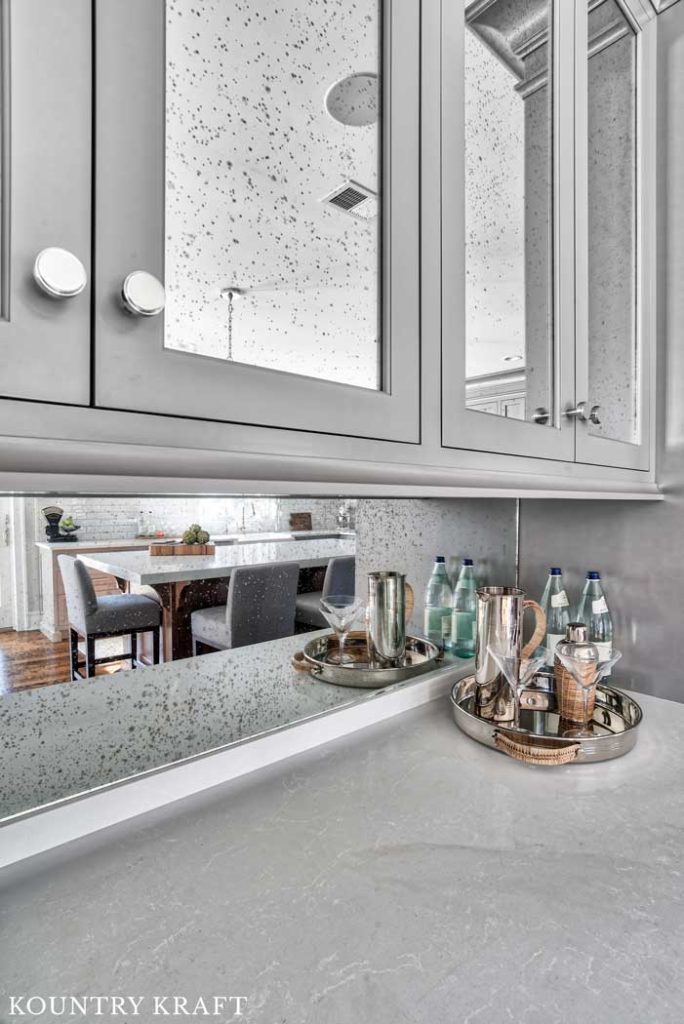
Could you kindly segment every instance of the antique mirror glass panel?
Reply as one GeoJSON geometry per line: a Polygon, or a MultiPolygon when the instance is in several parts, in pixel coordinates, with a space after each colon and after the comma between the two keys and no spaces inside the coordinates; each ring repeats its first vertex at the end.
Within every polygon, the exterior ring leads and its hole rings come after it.
{"type": "Polygon", "coordinates": [[[553,5],[551,0],[500,0],[487,4],[468,2],[465,9],[466,315],[466,401],[468,408],[505,417],[531,420],[537,407],[547,411],[549,424],[553,422],[552,107],[552,29],[553,5]]]}
{"type": "Polygon", "coordinates": [[[165,347],[185,352],[372,389],[381,388],[381,0],[317,2],[294,0],[276,6],[255,0],[206,0],[198,7],[189,0],[166,0],[166,211],[165,272],[167,291],[165,347]]]}
{"type": "Polygon", "coordinates": [[[637,37],[616,0],[589,3],[588,102],[588,276],[589,399],[592,405],[598,405],[597,422],[588,421],[590,433],[617,441],[639,443],[639,355],[636,316],[636,179],[637,155],[636,86],[637,37]]]}
{"type": "Polygon", "coordinates": [[[341,498],[295,498],[264,496],[64,496],[0,498],[0,779],[0,819],[240,741],[367,698],[374,691],[319,683],[292,668],[292,656],[328,624],[320,612],[320,595],[327,577],[356,594],[356,500],[341,498]]]}

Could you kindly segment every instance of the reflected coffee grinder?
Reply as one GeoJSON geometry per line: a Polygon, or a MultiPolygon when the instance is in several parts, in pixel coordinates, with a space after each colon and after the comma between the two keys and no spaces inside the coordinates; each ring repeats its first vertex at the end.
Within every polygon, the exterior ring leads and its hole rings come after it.
{"type": "Polygon", "coordinates": [[[46,534],[48,542],[72,542],[76,540],[75,535],[61,532],[59,525],[63,515],[63,509],[57,506],[48,506],[40,510],[47,521],[46,534]]]}

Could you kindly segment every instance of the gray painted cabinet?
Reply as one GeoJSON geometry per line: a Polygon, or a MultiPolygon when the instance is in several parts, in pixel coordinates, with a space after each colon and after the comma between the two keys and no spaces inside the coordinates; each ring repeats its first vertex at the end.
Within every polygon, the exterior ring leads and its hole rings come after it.
{"type": "Polygon", "coordinates": [[[247,0],[238,17],[230,4],[208,4],[199,20],[193,3],[182,0],[99,0],[96,24],[97,71],[96,142],[98,171],[95,308],[95,398],[98,406],[418,444],[420,439],[419,252],[419,69],[420,5],[418,0],[394,0],[381,32],[382,0],[364,0],[355,8],[301,3],[274,7],[247,0]],[[166,282],[166,312],[138,318],[124,312],[118,299],[126,275],[143,270],[166,282]],[[382,94],[345,101],[345,91],[358,87],[342,74],[351,67],[382,94]],[[350,205],[358,194],[368,196],[363,215],[350,205]],[[324,199],[344,186],[337,205],[324,199]],[[385,196],[383,217],[378,213],[377,191],[385,196]],[[338,107],[332,106],[331,89],[339,89],[338,107]],[[347,349],[336,347],[338,336],[349,341],[347,349]],[[363,119],[362,101],[374,106],[363,119]]]}
{"type": "Polygon", "coordinates": [[[91,206],[91,5],[89,0],[5,0],[0,6],[0,98],[1,112],[0,161],[0,345],[1,351],[0,396],[87,405],[90,391],[90,294],[91,206]],[[65,282],[47,255],[42,267],[49,286],[66,284],[66,290],[83,289],[76,295],[52,297],[42,291],[32,276],[36,258],[44,249],[64,249],[76,260],[67,259],[65,282]]]}
{"type": "Polygon", "coordinates": [[[187,0],[8,0],[2,5],[3,130],[1,144],[0,338],[5,342],[0,399],[0,434],[23,440],[0,464],[0,472],[42,470],[46,459],[60,472],[310,481],[494,487],[537,474],[539,486],[654,490],[652,374],[654,322],[655,9],[639,0],[538,0],[465,5],[409,0],[365,0],[356,6],[301,2],[273,7],[246,0],[239,10],[218,0],[200,7],[187,0]],[[88,286],[75,298],[48,298],[31,277],[36,254],[48,245],[66,248],[83,262],[88,286]],[[33,441],[57,438],[42,462],[33,441]],[[15,399],[50,403],[42,412],[15,399]],[[523,8],[530,25],[514,21],[523,8]]]}
{"type": "Polygon", "coordinates": [[[446,446],[648,471],[651,445],[651,363],[655,345],[653,281],[654,243],[656,27],[655,9],[639,2],[535,0],[522,6],[503,3],[444,6],[442,44],[442,181],[450,184],[442,193],[443,439],[446,446]],[[505,399],[513,388],[518,398],[513,408],[505,399]]]}

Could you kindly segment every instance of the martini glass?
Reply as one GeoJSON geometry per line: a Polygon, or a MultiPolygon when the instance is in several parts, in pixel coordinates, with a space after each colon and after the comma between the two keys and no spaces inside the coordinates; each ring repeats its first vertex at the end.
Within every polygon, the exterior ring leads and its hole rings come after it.
{"type": "Polygon", "coordinates": [[[564,735],[579,738],[593,736],[594,732],[588,714],[588,707],[590,692],[595,689],[598,682],[604,678],[621,657],[621,652],[616,651],[611,658],[591,667],[591,663],[566,655],[556,649],[556,655],[563,666],[570,674],[581,689],[583,706],[583,720],[579,728],[574,728],[565,732],[564,735]]]}
{"type": "Polygon", "coordinates": [[[354,663],[354,659],[344,653],[344,644],[351,627],[363,608],[362,600],[353,595],[329,595],[320,601],[321,610],[329,624],[336,634],[338,639],[339,655],[328,655],[328,661],[332,663],[342,665],[354,663]]]}
{"type": "Polygon", "coordinates": [[[524,686],[548,660],[548,651],[543,649],[533,658],[522,661],[516,656],[511,656],[489,645],[488,652],[505,678],[512,695],[513,711],[513,723],[517,725],[519,720],[519,705],[520,691],[524,686]]]}

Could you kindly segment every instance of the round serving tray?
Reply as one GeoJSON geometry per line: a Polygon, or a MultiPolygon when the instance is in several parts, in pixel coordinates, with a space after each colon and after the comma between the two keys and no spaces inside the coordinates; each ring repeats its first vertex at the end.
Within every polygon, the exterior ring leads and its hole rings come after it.
{"type": "Polygon", "coordinates": [[[631,696],[604,683],[597,685],[595,710],[590,725],[592,735],[583,738],[572,734],[578,727],[561,719],[558,713],[553,678],[549,676],[538,676],[521,692],[519,724],[500,723],[482,718],[475,714],[476,681],[473,675],[456,682],[450,692],[454,720],[462,731],[479,742],[530,764],[553,764],[597,762],[619,757],[631,750],[636,743],[638,727],[643,719],[642,709],[631,696]]]}
{"type": "Polygon", "coordinates": [[[356,631],[347,636],[344,647],[345,653],[354,659],[351,663],[342,665],[336,664],[333,659],[340,653],[335,633],[325,634],[307,643],[298,659],[298,668],[304,664],[315,678],[342,686],[375,689],[406,680],[432,669],[440,653],[439,648],[425,639],[409,636],[406,640],[406,652],[403,665],[395,667],[377,667],[370,664],[367,645],[367,634],[363,631],[356,631]]]}

